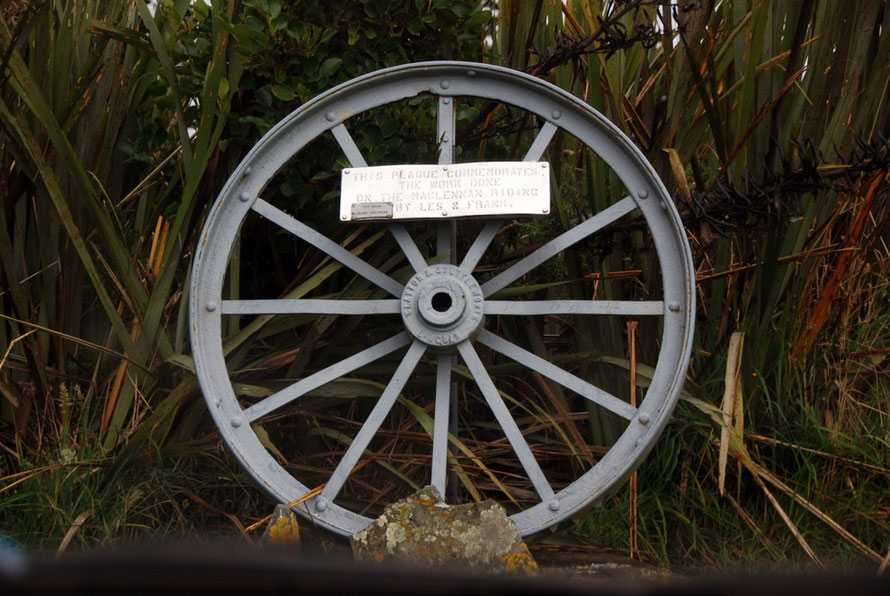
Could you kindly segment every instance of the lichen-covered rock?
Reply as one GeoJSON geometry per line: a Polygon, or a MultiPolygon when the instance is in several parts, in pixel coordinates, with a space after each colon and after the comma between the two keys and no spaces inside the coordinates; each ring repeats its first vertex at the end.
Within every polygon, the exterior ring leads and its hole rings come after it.
{"type": "Polygon", "coordinates": [[[519,535],[516,527],[501,506],[490,500],[480,503],[450,506],[442,501],[436,488],[428,486],[413,495],[388,506],[380,517],[350,539],[355,559],[359,561],[391,562],[406,565],[417,565],[430,567],[459,566],[482,572],[504,573],[516,575],[535,575],[538,571],[537,564],[519,535]]]}
{"type": "Polygon", "coordinates": [[[273,545],[281,547],[294,548],[299,549],[300,545],[300,533],[297,518],[293,511],[286,505],[278,504],[275,509],[267,526],[263,536],[259,542],[264,545],[273,545]]]}

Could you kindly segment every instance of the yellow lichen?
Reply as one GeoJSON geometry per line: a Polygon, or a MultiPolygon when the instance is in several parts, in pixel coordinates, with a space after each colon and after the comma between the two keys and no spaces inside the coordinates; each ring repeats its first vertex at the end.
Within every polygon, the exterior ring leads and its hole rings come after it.
{"type": "Polygon", "coordinates": [[[422,494],[417,496],[417,500],[419,503],[428,507],[431,507],[437,503],[436,499],[422,494]]]}
{"type": "Polygon", "coordinates": [[[520,546],[521,552],[513,552],[504,554],[500,556],[504,571],[509,574],[530,576],[538,574],[538,565],[528,550],[524,542],[520,546]]]}
{"type": "Polygon", "coordinates": [[[282,546],[294,546],[300,544],[300,536],[299,527],[296,518],[282,515],[277,518],[272,524],[269,529],[269,539],[271,543],[282,546]]]}

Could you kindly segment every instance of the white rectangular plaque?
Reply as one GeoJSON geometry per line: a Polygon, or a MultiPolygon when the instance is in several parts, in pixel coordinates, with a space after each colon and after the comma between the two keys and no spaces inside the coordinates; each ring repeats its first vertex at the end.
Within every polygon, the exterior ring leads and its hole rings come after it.
{"type": "Polygon", "coordinates": [[[482,162],[445,165],[400,165],[342,169],[340,216],[342,221],[388,220],[520,215],[548,215],[550,208],[550,172],[548,162],[482,162]]]}

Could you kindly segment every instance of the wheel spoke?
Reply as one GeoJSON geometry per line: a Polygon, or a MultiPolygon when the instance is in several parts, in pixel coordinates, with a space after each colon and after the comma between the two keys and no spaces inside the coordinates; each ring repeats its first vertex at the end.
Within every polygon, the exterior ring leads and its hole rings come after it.
{"type": "MultiPolygon", "coordinates": [[[[453,356],[443,354],[438,356],[431,473],[431,484],[436,487],[444,500],[446,496],[446,485],[449,423],[452,401],[456,396],[452,394],[451,371],[453,356]]],[[[456,106],[454,97],[441,96],[438,100],[437,127],[437,140],[439,147],[438,164],[443,165],[453,164],[455,159],[456,125],[456,106]]],[[[456,242],[457,228],[455,220],[442,220],[436,224],[436,255],[449,254],[447,263],[456,264],[456,242]]]]}
{"type": "Polygon", "coordinates": [[[505,220],[503,219],[492,219],[487,221],[469,249],[460,265],[460,269],[468,273],[472,273],[479,261],[502,226],[505,220]]]}
{"type": "Polygon", "coordinates": [[[494,385],[489,375],[474,349],[469,341],[464,341],[458,345],[458,350],[475,380],[517,456],[526,473],[539,495],[542,501],[547,502],[554,496],[554,492],[517,425],[494,385]]]}
{"type": "MultiPolygon", "coordinates": [[[[437,140],[439,147],[438,164],[443,165],[454,164],[455,128],[456,107],[454,98],[443,96],[438,99],[437,126],[437,140]]],[[[437,228],[436,250],[438,255],[454,250],[456,234],[456,222],[452,220],[438,221],[437,228]]],[[[455,256],[452,251],[449,263],[455,263],[455,256]]]]}
{"type": "Polygon", "coordinates": [[[431,483],[444,498],[446,484],[448,432],[451,390],[451,378],[452,356],[448,354],[442,354],[438,356],[437,367],[433,438],[431,483]]]}
{"type": "Polygon", "coordinates": [[[297,314],[350,314],[354,315],[375,314],[399,314],[399,301],[394,299],[374,300],[335,300],[313,299],[275,299],[271,300],[222,300],[221,313],[225,315],[297,314]]]}
{"type": "MultiPolygon", "coordinates": [[[[461,263],[460,268],[465,271],[472,272],[485,252],[504,222],[502,218],[487,221],[481,232],[476,238],[461,263]]],[[[539,132],[530,148],[523,159],[524,162],[538,161],[557,130],[556,126],[547,121],[539,132]]]]}
{"type": "Polygon", "coordinates": [[[426,268],[427,264],[407,230],[402,224],[390,224],[388,227],[393,236],[396,240],[414,270],[418,272],[426,268]]]}
{"type": "Polygon", "coordinates": [[[600,212],[584,222],[558,236],[523,259],[499,274],[482,285],[483,294],[486,297],[503,288],[555,255],[620,218],[636,208],[636,204],[632,198],[628,196],[600,212]]]}
{"type": "Polygon", "coordinates": [[[552,122],[547,121],[541,128],[538,134],[523,159],[524,162],[534,162],[539,161],[556,132],[558,128],[552,122]]]}
{"type": "MultiPolygon", "coordinates": [[[[460,268],[465,271],[472,272],[485,252],[504,222],[502,218],[487,221],[481,232],[476,238],[461,263],[460,268]]],[[[539,132],[522,161],[526,162],[539,160],[557,130],[556,126],[547,121],[539,132]]]]}
{"type": "Polygon", "coordinates": [[[576,376],[528,351],[488,331],[483,329],[478,336],[479,342],[556,382],[615,414],[628,420],[632,419],[636,412],[636,408],[576,376]]]}
{"type": "Polygon", "coordinates": [[[453,220],[446,220],[437,222],[436,229],[436,255],[442,255],[451,252],[446,262],[450,264],[455,264],[455,256],[453,248],[456,244],[456,222],[453,220]]]}
{"type": "Polygon", "coordinates": [[[455,131],[455,118],[456,116],[454,98],[445,96],[441,96],[438,101],[437,126],[437,140],[439,147],[439,154],[438,163],[441,165],[448,165],[454,163],[455,131]]]}
{"type": "Polygon", "coordinates": [[[347,158],[351,166],[356,167],[367,167],[367,163],[361,153],[353,139],[343,123],[342,123],[330,129],[347,158]]]}
{"type": "Polygon", "coordinates": [[[344,265],[396,297],[401,297],[403,286],[392,278],[375,268],[331,240],[262,199],[258,198],[252,205],[253,210],[308,243],[318,248],[344,265]]]}
{"type": "Polygon", "coordinates": [[[330,502],[336,498],[345,482],[395,402],[408,379],[425,351],[426,346],[420,342],[415,340],[402,360],[366,421],[362,426],[329,479],[320,497],[330,502]]]}
{"type": "Polygon", "coordinates": [[[625,301],[603,300],[547,300],[507,301],[489,300],[484,303],[484,315],[538,315],[561,314],[603,315],[626,316],[640,316],[663,315],[664,310],[663,301],[625,301]]]}
{"type": "Polygon", "coordinates": [[[315,373],[299,381],[244,410],[243,415],[248,422],[252,422],[284,406],[305,394],[340,377],[366,365],[410,343],[410,338],[406,332],[402,332],[390,338],[315,373]]]}

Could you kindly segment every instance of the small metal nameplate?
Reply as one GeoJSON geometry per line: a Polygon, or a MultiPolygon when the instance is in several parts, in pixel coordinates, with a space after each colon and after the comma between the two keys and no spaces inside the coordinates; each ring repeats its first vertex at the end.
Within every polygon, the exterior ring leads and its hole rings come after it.
{"type": "Polygon", "coordinates": [[[389,202],[382,202],[376,201],[374,202],[357,202],[351,204],[351,220],[382,219],[393,219],[393,203],[389,202]]]}
{"type": "Polygon", "coordinates": [[[548,214],[550,209],[550,172],[548,162],[484,162],[446,165],[401,165],[342,169],[340,216],[342,221],[443,218],[548,214]]]}

